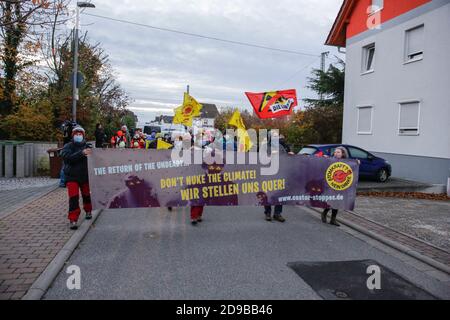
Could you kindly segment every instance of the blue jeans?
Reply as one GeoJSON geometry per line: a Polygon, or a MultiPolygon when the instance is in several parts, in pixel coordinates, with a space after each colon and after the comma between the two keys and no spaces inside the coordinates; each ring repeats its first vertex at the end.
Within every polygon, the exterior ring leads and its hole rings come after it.
{"type": "Polygon", "coordinates": [[[64,171],[64,163],[60,172],[60,187],[66,187],[66,183],[64,171]]]}

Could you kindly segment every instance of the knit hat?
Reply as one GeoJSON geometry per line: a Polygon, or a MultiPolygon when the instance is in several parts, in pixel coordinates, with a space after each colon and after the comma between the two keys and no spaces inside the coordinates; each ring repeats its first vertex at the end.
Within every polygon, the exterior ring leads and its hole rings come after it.
{"type": "Polygon", "coordinates": [[[80,126],[75,127],[72,131],[72,137],[77,133],[81,133],[84,137],[85,135],[85,130],[80,126]]]}

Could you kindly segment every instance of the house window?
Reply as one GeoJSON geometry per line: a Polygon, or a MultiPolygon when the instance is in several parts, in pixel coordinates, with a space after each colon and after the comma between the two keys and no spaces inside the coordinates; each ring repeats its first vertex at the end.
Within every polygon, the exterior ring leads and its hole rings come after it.
{"type": "Polygon", "coordinates": [[[363,47],[363,58],[362,73],[374,72],[374,69],[375,47],[375,44],[370,44],[370,45],[363,47]]]}
{"type": "Polygon", "coordinates": [[[371,106],[366,106],[362,107],[358,107],[358,114],[357,129],[357,133],[361,135],[368,135],[372,134],[372,128],[373,120],[372,122],[373,111],[373,107],[371,106]]]}
{"type": "Polygon", "coordinates": [[[424,40],[424,25],[422,25],[406,31],[406,35],[405,39],[406,43],[405,45],[406,49],[406,62],[414,61],[419,60],[423,58],[424,40]]]}
{"type": "Polygon", "coordinates": [[[371,3],[371,14],[372,14],[382,9],[383,9],[384,5],[384,0],[372,0],[371,3]]]}
{"type": "Polygon", "coordinates": [[[419,135],[419,129],[420,107],[420,101],[412,101],[410,102],[400,103],[399,120],[399,135],[419,135]]]}

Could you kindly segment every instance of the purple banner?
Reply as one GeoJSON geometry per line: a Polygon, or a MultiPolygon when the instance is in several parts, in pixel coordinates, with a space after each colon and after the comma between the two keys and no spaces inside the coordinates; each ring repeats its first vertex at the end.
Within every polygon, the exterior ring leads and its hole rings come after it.
{"type": "Polygon", "coordinates": [[[226,164],[213,163],[209,165],[206,161],[201,164],[191,164],[185,160],[173,160],[172,151],[143,150],[95,149],[89,159],[89,174],[93,205],[95,209],[102,209],[195,206],[243,206],[282,205],[299,205],[322,208],[330,208],[353,210],[356,196],[356,187],[358,182],[359,166],[355,161],[310,157],[312,156],[277,154],[276,172],[266,176],[263,170],[271,164],[248,164],[251,157],[259,157],[256,153],[245,154],[247,164],[232,164],[227,159],[226,164]]]}

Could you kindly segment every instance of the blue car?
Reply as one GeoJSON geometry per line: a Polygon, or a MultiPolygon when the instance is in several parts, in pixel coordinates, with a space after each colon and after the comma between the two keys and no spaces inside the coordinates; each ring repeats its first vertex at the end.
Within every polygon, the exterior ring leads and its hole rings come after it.
{"type": "Polygon", "coordinates": [[[381,182],[386,182],[392,174],[392,167],[387,161],[374,155],[369,152],[357,147],[349,145],[334,144],[332,145],[309,145],[303,148],[299,153],[300,155],[321,156],[327,156],[331,157],[337,147],[342,147],[346,148],[348,154],[351,159],[357,159],[361,161],[360,170],[360,177],[373,178],[381,182]]]}

